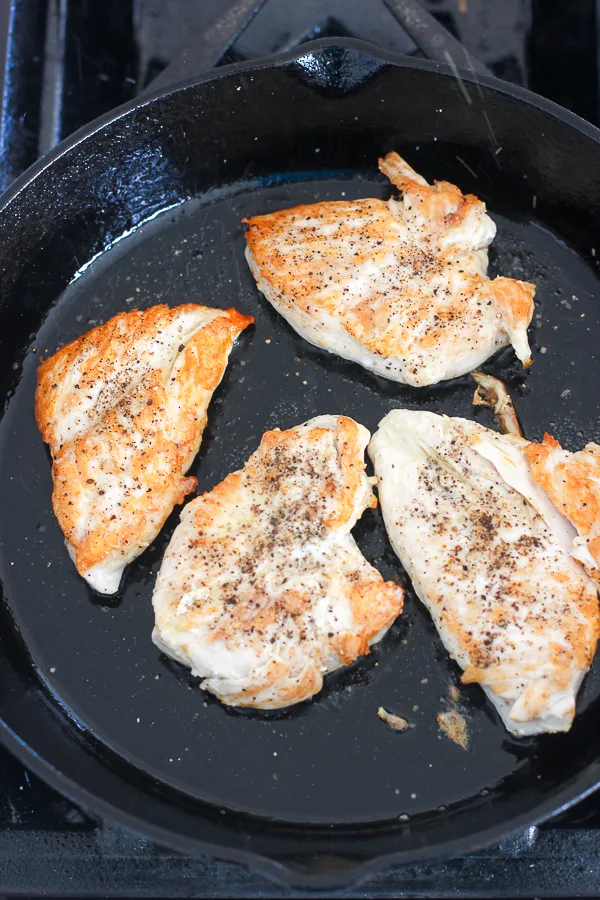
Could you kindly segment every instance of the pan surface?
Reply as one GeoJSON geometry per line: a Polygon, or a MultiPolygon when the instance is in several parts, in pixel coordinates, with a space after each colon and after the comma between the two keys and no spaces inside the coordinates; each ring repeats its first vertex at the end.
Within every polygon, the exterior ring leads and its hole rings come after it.
{"type": "MultiPolygon", "coordinates": [[[[395,384],[312,347],[298,337],[258,293],[244,259],[243,217],[317,200],[391,195],[391,188],[375,171],[376,155],[395,147],[428,179],[446,178],[484,198],[499,230],[490,255],[490,271],[537,283],[536,314],[530,331],[535,365],[525,373],[507,349],[484,367],[507,382],[527,436],[538,440],[547,429],[571,450],[600,439],[600,395],[596,377],[600,329],[599,281],[587,225],[600,191],[597,183],[587,196],[547,182],[554,158],[542,165],[533,147],[520,157],[517,121],[489,106],[494,143],[482,124],[457,128],[457,113],[470,113],[451,79],[422,67],[402,69],[362,55],[350,44],[344,49],[313,51],[311,66],[282,65],[275,71],[238,72],[199,86],[192,100],[165,98],[172,111],[151,113],[149,164],[140,141],[129,148],[127,177],[121,159],[113,163],[112,187],[84,210],[61,209],[43,232],[6,247],[4,326],[14,327],[13,353],[2,360],[8,400],[0,426],[0,570],[5,601],[0,713],[9,729],[45,761],[37,766],[48,777],[47,762],[86,792],[80,799],[103,811],[97,795],[111,806],[112,814],[180,847],[218,845],[220,854],[243,859],[247,851],[286,860],[298,835],[312,833],[330,853],[354,853],[351,835],[362,834],[362,858],[396,853],[402,859],[463,849],[545,815],[594,786],[598,777],[600,666],[595,663],[579,695],[577,718],[569,735],[512,739],[477,685],[463,687],[427,613],[407,585],[405,611],[370,656],[327,678],[324,691],[311,701],[277,713],[238,712],[205,695],[185,669],[163,657],[150,641],[152,588],[166,546],[180,516],[177,509],[153,545],[129,567],[117,598],[100,597],[75,573],[51,508],[51,467],[32,415],[38,359],[122,310],[195,301],[252,314],[257,323],[240,338],[213,402],[200,454],[189,472],[199,478],[198,493],[209,489],[245,462],[266,429],[291,426],[321,413],[348,414],[372,430],[391,408],[402,406],[471,417],[493,427],[490,413],[472,408],[473,385],[468,376],[424,391],[395,384]],[[159,131],[197,129],[189,110],[212,102],[219,87],[227,110],[248,115],[269,84],[274,92],[294,89],[315,107],[281,125],[281,147],[257,106],[256,127],[231,169],[216,138],[188,160],[159,131]],[[435,716],[454,707],[450,688],[459,688],[458,708],[467,723],[468,749],[458,746],[441,732],[435,716]],[[430,92],[427,101],[396,102],[384,115],[373,100],[392,101],[392,87],[430,92]],[[379,705],[406,717],[415,728],[398,735],[377,718],[379,705]],[[105,777],[116,779],[147,800],[113,800],[100,784],[105,777]],[[341,53],[355,80],[346,94],[326,66],[340,66],[341,53]],[[161,193],[153,210],[143,180],[157,170],[161,193]],[[131,223],[115,214],[136,192],[142,199],[131,223]],[[38,705],[39,729],[26,724],[25,694],[38,705]],[[197,818],[184,826],[158,811],[159,802],[176,816],[197,818]],[[77,764],[60,745],[62,738],[77,747],[77,764]],[[219,820],[208,838],[198,823],[219,820]],[[278,826],[281,844],[269,836],[270,822],[278,826]],[[340,105],[340,117],[328,128],[332,111],[340,105]],[[137,160],[139,184],[130,186],[137,160]]],[[[85,142],[14,196],[0,215],[0,225],[10,225],[11,205],[49,201],[53,189],[94,191],[85,142]]],[[[367,511],[354,532],[360,548],[386,578],[405,581],[377,511],[367,511]]],[[[126,118],[119,139],[135,144],[126,118]]],[[[585,139],[600,160],[591,127],[585,139]]],[[[561,122],[563,139],[574,129],[561,122]]],[[[332,885],[344,877],[327,872],[332,885]]]]}

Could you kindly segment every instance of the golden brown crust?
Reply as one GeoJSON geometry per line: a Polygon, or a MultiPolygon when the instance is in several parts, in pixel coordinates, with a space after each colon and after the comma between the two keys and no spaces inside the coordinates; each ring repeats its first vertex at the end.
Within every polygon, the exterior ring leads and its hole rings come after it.
{"type": "Polygon", "coordinates": [[[430,233],[438,233],[447,228],[458,225],[462,222],[475,210],[485,213],[485,204],[474,195],[470,194],[463,195],[462,191],[454,184],[444,181],[434,181],[434,185],[429,185],[423,178],[415,173],[397,153],[391,152],[385,157],[378,160],[379,168],[402,193],[410,194],[425,220],[429,223],[430,233]]]}
{"type": "MultiPolygon", "coordinates": [[[[326,251],[320,251],[321,239],[320,229],[323,225],[335,227],[337,238],[341,241],[352,238],[352,216],[364,219],[361,236],[367,240],[388,242],[389,238],[389,226],[393,220],[387,202],[375,199],[348,201],[329,201],[313,204],[302,204],[292,209],[280,210],[270,214],[255,216],[242,221],[248,225],[246,240],[261,271],[281,294],[294,293],[291,302],[310,312],[311,304],[306,300],[330,287],[330,270],[336,266],[335,258],[326,251]],[[315,222],[314,227],[308,226],[303,236],[304,247],[297,253],[288,253],[290,242],[285,237],[297,221],[315,222]]],[[[330,298],[325,295],[319,301],[333,312],[337,304],[334,295],[330,298]]],[[[387,249],[381,244],[381,250],[376,254],[376,258],[383,258],[387,249]]],[[[358,250],[356,254],[356,264],[365,261],[358,250]]]]}
{"type": "MultiPolygon", "coordinates": [[[[130,353],[140,338],[150,333],[154,333],[172,319],[172,310],[165,305],[157,305],[145,310],[134,310],[118,314],[102,325],[97,326],[64,346],[51,357],[42,361],[38,369],[35,408],[36,421],[44,441],[49,444],[54,454],[59,449],[60,441],[56,439],[55,432],[63,411],[58,408],[61,388],[68,375],[77,367],[81,392],[89,389],[94,385],[111,378],[113,361],[130,353]]],[[[187,309],[193,310],[194,306],[188,303],[187,309]]]]}
{"type": "MultiPolygon", "coordinates": [[[[585,539],[588,548],[596,562],[600,567],[600,445],[588,443],[583,450],[573,453],[564,450],[556,439],[545,433],[542,443],[528,443],[524,451],[529,463],[534,478],[547,493],[556,507],[572,522],[581,537],[585,539]]],[[[591,573],[596,579],[599,573],[591,573]]]]}
{"type": "Polygon", "coordinates": [[[171,511],[196,485],[196,479],[183,477],[198,450],[206,420],[208,402],[223,373],[234,339],[252,320],[231,309],[223,313],[189,304],[175,309],[160,306],[119,315],[66,346],[39,367],[35,417],[44,439],[50,443],[53,456],[53,508],[66,538],[74,551],[77,570],[82,574],[110,558],[123,557],[126,562],[150,544],[171,511]],[[128,372],[115,370],[115,363],[129,356],[135,359],[138,341],[161,334],[178,315],[205,311],[207,322],[168,358],[163,367],[144,372],[133,367],[128,371],[141,376],[135,383],[126,383],[128,372]],[[82,424],[88,411],[81,406],[80,393],[92,398],[98,387],[97,379],[106,386],[106,400],[87,417],[94,423],[61,444],[62,419],[74,408],[81,409],[82,424]],[[77,385],[67,390],[76,373],[77,385]]]}
{"type": "MultiPolygon", "coordinates": [[[[133,310],[118,314],[102,325],[97,326],[87,333],[65,345],[51,357],[42,361],[38,369],[35,403],[35,418],[44,441],[49,444],[53,453],[57,452],[61,443],[56,437],[56,431],[65,410],[60,406],[61,388],[69,375],[76,369],[81,393],[102,382],[111,384],[112,394],[106,405],[110,409],[128,388],[131,372],[126,370],[115,379],[114,366],[115,360],[135,357],[137,347],[140,341],[159,334],[178,316],[186,312],[191,314],[202,308],[195,304],[186,304],[173,308],[160,304],[144,310],[133,310]]],[[[253,321],[252,317],[245,317],[232,308],[223,312],[231,328],[237,335],[253,321]]],[[[219,358],[213,359],[207,354],[202,364],[206,366],[219,366],[219,358]]],[[[71,405],[76,401],[72,393],[67,397],[71,405]]],[[[103,414],[100,408],[98,419],[103,414]]]]}
{"type": "Polygon", "coordinates": [[[485,205],[473,195],[463,195],[459,188],[446,182],[427,183],[395,154],[388,154],[379,166],[405,194],[401,203],[372,199],[315,203],[246,219],[249,262],[263,292],[301,334],[318,345],[358,362],[387,377],[415,385],[432,383],[468,371],[471,360],[480,364],[510,337],[520,359],[530,364],[527,330],[533,311],[533,286],[502,277],[489,283],[485,250],[493,234],[493,224],[485,215],[485,205]]]}
{"type": "MultiPolygon", "coordinates": [[[[528,326],[533,316],[534,306],[535,284],[520,281],[499,276],[491,281],[487,281],[480,286],[479,291],[480,295],[483,299],[488,298],[501,313],[512,341],[518,346],[514,336],[528,326]]],[[[530,356],[522,361],[525,368],[531,366],[533,361],[530,356]]]]}
{"type": "Polygon", "coordinates": [[[320,690],[324,672],[352,662],[387,628],[403,607],[403,589],[391,582],[385,583],[379,573],[365,561],[348,532],[365,507],[373,505],[362,452],[369,435],[350,418],[341,416],[320,418],[293,429],[268,431],[242,470],[230,474],[220,484],[187,507],[164,560],[154,597],[157,628],[162,646],[199,671],[210,689],[228,704],[262,708],[276,708],[299,702],[320,690]],[[257,661],[243,677],[223,686],[223,676],[211,671],[219,654],[223,654],[225,671],[232,671],[237,654],[257,661]],[[193,659],[189,636],[200,643],[199,658],[208,659],[207,669],[193,659]]]}
{"type": "MultiPolygon", "coordinates": [[[[133,404],[123,401],[96,426],[68,444],[60,451],[53,464],[53,508],[65,536],[75,551],[76,568],[82,574],[98,563],[114,555],[125,553],[133,541],[141,540],[141,550],[147,542],[147,522],[152,521],[155,527],[161,528],[174,505],[182,503],[186,495],[195,489],[197,480],[182,474],[189,444],[195,436],[190,434],[191,416],[187,417],[187,442],[181,445],[163,424],[168,422],[167,396],[158,373],[147,379],[133,404]],[[127,492],[116,512],[111,505],[94,515],[92,521],[81,536],[81,505],[77,499],[91,493],[96,482],[95,462],[103,460],[100,484],[123,479],[125,470],[138,489],[127,492]],[[131,445],[137,438],[146,449],[131,453],[131,445]],[[124,415],[129,420],[125,436],[122,422],[124,415]],[[122,445],[124,435],[127,442],[125,450],[122,445]]],[[[207,417],[202,416],[196,426],[202,431],[207,417]]],[[[107,487],[98,487],[102,497],[106,494],[107,487]]]]}
{"type": "Polygon", "coordinates": [[[549,502],[533,484],[523,455],[528,443],[517,435],[501,436],[467,420],[437,416],[431,413],[395,409],[384,419],[370,446],[376,473],[381,480],[380,499],[389,535],[419,594],[431,612],[446,647],[464,669],[463,682],[483,685],[513,733],[568,729],[574,713],[574,699],[581,680],[592,662],[600,632],[600,616],[596,589],[570,551],[571,528],[554,513],[549,502]]]}

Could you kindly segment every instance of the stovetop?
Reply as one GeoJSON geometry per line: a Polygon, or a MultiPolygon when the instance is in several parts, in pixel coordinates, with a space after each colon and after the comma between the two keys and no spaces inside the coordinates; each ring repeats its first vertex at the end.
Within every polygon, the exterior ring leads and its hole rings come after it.
{"type": "MultiPolygon", "coordinates": [[[[200,35],[227,6],[228,0],[5,0],[0,5],[0,51],[4,82],[0,143],[0,187],[6,185],[58,141],[97,116],[137,95],[174,59],[190,35],[200,35]]],[[[179,855],[148,842],[115,825],[99,821],[53,791],[0,748],[0,896],[153,897],[254,897],[305,896],[284,890],[239,866],[179,855]]],[[[595,0],[427,0],[426,7],[498,76],[527,87],[558,102],[592,122],[600,122],[598,26],[600,7],[595,0]]],[[[592,796],[540,828],[530,828],[515,838],[458,860],[396,868],[361,886],[331,896],[356,897],[552,897],[600,895],[600,799],[592,796]]],[[[417,50],[380,0],[270,0],[223,58],[222,63],[254,58],[295,46],[313,37],[357,36],[390,50],[412,54],[417,50]]]]}

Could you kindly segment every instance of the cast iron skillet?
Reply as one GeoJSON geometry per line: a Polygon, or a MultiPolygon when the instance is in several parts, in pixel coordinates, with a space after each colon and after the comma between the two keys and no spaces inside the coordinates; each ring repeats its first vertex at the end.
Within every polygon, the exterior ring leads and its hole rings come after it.
{"type": "MultiPolygon", "coordinates": [[[[442,735],[436,722],[461,674],[441,646],[428,616],[408,588],[405,612],[371,656],[332,677],[315,700],[275,715],[232,712],[201,692],[185,670],[162,657],[150,641],[152,585],[165,547],[179,517],[176,511],[153,546],[130,567],[117,600],[97,597],[76,574],[51,511],[50,463],[32,418],[38,359],[124,308],[196,300],[253,314],[257,325],[242,336],[211,407],[206,438],[192,471],[205,491],[244,462],[268,427],[289,427],[319,413],[347,413],[372,429],[390,408],[402,405],[471,416],[472,385],[467,377],[423,391],[391,383],[318,350],[299,339],[259,296],[243,259],[242,216],[313,200],[390,195],[390,187],[376,172],[377,156],[395,147],[424,175],[453,181],[483,197],[499,226],[491,270],[537,282],[537,312],[531,331],[536,364],[525,374],[507,349],[486,366],[508,382],[527,434],[538,440],[546,427],[571,449],[600,438],[597,361],[600,333],[595,235],[600,212],[600,151],[596,129],[547,101],[486,76],[455,78],[444,65],[393,57],[353,40],[315,43],[292,54],[216,72],[121,108],[63,143],[13,185],[0,204],[0,379],[5,408],[0,427],[0,574],[3,586],[0,635],[0,740],[30,768],[86,808],[186,852],[202,852],[252,865],[284,883],[316,888],[338,887],[390,864],[470,851],[554,814],[593,790],[600,780],[599,671],[595,665],[580,694],[578,715],[570,734],[523,740],[511,739],[476,685],[459,689],[471,740],[467,752],[442,735]],[[378,705],[405,716],[417,727],[402,735],[389,730],[376,716],[378,705]]],[[[355,533],[364,552],[388,578],[404,579],[375,511],[366,513],[355,533]]]]}

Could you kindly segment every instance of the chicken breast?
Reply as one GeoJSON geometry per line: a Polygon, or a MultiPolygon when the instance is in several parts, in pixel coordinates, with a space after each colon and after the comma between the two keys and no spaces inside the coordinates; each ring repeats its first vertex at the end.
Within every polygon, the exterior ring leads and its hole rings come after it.
{"type": "Polygon", "coordinates": [[[593,657],[599,635],[600,617],[596,588],[572,552],[575,529],[533,477],[527,455],[528,442],[516,435],[501,435],[464,419],[398,409],[386,415],[368,447],[379,481],[379,494],[385,523],[392,545],[412,580],[416,592],[430,612],[446,648],[464,670],[463,683],[480,683],[501,715],[508,730],[517,736],[568,730],[574,717],[576,694],[593,657]]]}
{"type": "Polygon", "coordinates": [[[117,591],[124,568],[153,541],[173,507],[195,488],[197,479],[184,477],[198,451],[206,421],[208,404],[224,373],[231,348],[239,333],[253,321],[232,309],[223,311],[193,304],[171,308],[161,305],[120,314],[64,347],[39,366],[35,413],[43,439],[49,444],[53,459],[53,507],[78,571],[96,591],[109,594],[117,591]]]}
{"type": "Polygon", "coordinates": [[[162,562],[153,597],[156,624],[152,637],[158,647],[203,679],[201,686],[231,706],[276,709],[303,701],[321,690],[324,675],[353,661],[381,638],[403,607],[403,589],[388,582],[365,560],[349,532],[367,507],[377,505],[365,473],[364,452],[370,433],[347,416],[320,416],[288,431],[268,431],[242,470],[233,473],[211,491],[187,505],[162,562]]]}
{"type": "Polygon", "coordinates": [[[246,258],[262,293],[300,335],[311,343],[353,361],[389,379],[415,386],[430,385],[474,370],[500,348],[510,343],[525,366],[532,364],[527,331],[533,312],[534,285],[507,278],[487,279],[487,248],[496,234],[495,224],[486,214],[484,203],[447,182],[436,182],[432,187],[394,152],[380,160],[380,168],[402,192],[401,201],[373,199],[316,203],[251,218],[248,222],[246,258]]]}

